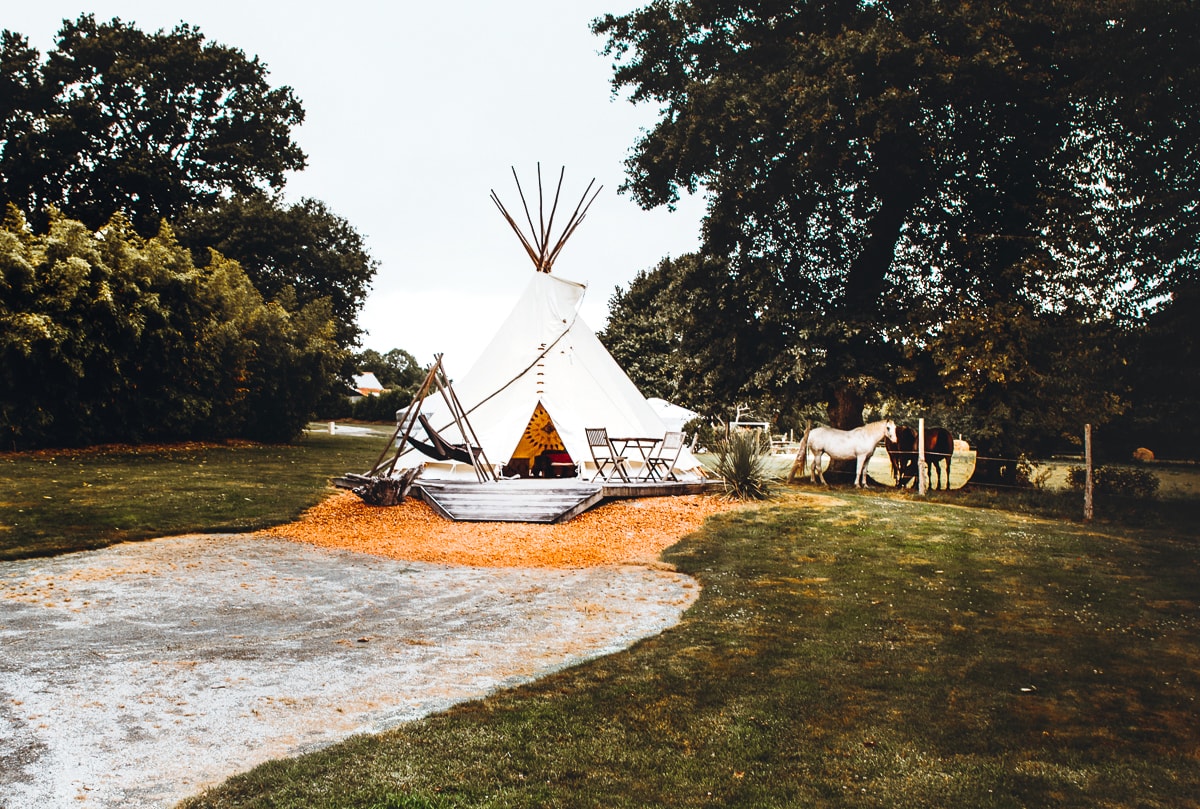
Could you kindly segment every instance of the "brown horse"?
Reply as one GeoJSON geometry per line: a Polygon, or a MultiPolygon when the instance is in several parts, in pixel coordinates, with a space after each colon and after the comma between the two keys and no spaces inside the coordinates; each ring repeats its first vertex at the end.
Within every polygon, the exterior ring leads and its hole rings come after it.
{"type": "Polygon", "coordinates": [[[914,478],[916,473],[918,439],[916,430],[910,427],[902,425],[896,425],[896,441],[885,437],[885,444],[891,464],[893,480],[897,487],[903,486],[907,480],[914,478]]]}
{"type": "Polygon", "coordinates": [[[936,489],[942,489],[942,481],[940,463],[944,459],[946,468],[945,489],[950,490],[950,476],[951,462],[954,446],[953,436],[949,431],[943,428],[933,428],[926,431],[925,436],[925,456],[927,468],[927,479],[932,470],[936,468],[938,481],[936,489]]]}
{"type": "MultiPolygon", "coordinates": [[[[897,486],[903,487],[916,479],[918,470],[918,436],[916,430],[910,427],[898,426],[896,447],[889,442],[888,449],[897,486]]],[[[942,489],[941,463],[944,459],[946,470],[945,489],[949,490],[951,462],[953,451],[953,435],[945,428],[932,428],[925,431],[925,442],[924,451],[928,479],[932,480],[935,469],[937,474],[937,485],[932,488],[942,489]]]]}

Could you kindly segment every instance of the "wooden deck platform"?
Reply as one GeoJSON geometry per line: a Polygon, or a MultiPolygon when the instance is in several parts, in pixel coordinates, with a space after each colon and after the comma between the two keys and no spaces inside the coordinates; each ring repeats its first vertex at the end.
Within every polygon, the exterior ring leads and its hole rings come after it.
{"type": "Polygon", "coordinates": [[[456,521],[477,521],[555,523],[567,520],[598,504],[604,498],[601,485],[564,484],[551,481],[498,481],[481,483],[437,480],[417,480],[411,493],[421,498],[443,517],[456,521]]]}
{"type": "MultiPolygon", "coordinates": [[[[722,482],[709,480],[648,482],[591,482],[579,479],[520,479],[483,482],[430,478],[416,478],[409,495],[422,499],[443,517],[456,521],[476,521],[558,523],[566,521],[607,500],[723,492],[722,482]]],[[[362,475],[348,474],[333,479],[335,487],[351,489],[371,479],[362,475]]]]}
{"type": "Polygon", "coordinates": [[[483,483],[417,479],[411,493],[421,498],[443,517],[456,521],[528,522],[556,524],[566,521],[609,499],[680,495],[720,491],[722,484],[708,481],[694,481],[651,483],[592,483],[576,480],[505,480],[483,483]]]}

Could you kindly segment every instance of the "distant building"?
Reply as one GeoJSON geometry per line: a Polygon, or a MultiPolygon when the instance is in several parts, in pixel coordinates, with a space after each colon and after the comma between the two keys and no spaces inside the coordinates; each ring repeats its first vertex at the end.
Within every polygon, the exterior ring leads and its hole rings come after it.
{"type": "Polygon", "coordinates": [[[375,375],[370,372],[362,374],[354,375],[354,388],[361,396],[378,396],[385,390],[375,375]]]}

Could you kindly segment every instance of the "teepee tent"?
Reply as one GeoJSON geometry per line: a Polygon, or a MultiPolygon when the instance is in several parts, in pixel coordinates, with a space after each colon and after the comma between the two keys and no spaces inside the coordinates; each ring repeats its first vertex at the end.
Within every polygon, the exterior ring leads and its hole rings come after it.
{"type": "MultiPolygon", "coordinates": [[[[585,428],[605,427],[611,437],[662,438],[667,429],[663,421],[580,316],[579,309],[587,286],[550,274],[553,261],[591,203],[586,194],[555,243],[549,237],[558,200],[557,191],[548,223],[539,215],[540,226],[535,227],[526,207],[526,218],[534,235],[527,239],[493,193],[492,198],[519,236],[537,269],[509,315],[466,376],[452,384],[483,449],[494,463],[515,468],[544,452],[565,453],[587,479],[593,477],[594,467],[585,428]]],[[[684,448],[674,470],[676,477],[701,477],[699,462],[684,448]]],[[[427,462],[424,478],[470,473],[470,466],[427,462]]],[[[437,430],[451,422],[436,408],[424,415],[437,430]]],[[[402,457],[400,465],[414,465],[424,460],[415,454],[411,460],[402,457]]],[[[636,473],[640,460],[634,452],[631,458],[636,473]]]]}
{"type": "MultiPolygon", "coordinates": [[[[453,385],[481,445],[495,463],[534,457],[538,452],[555,450],[559,444],[575,464],[584,463],[585,474],[592,465],[585,427],[605,427],[612,437],[662,437],[667,429],[662,420],[579,315],[578,308],[586,288],[580,283],[536,272],[510,314],[468,374],[453,385]]],[[[677,463],[676,476],[698,475],[699,464],[685,449],[677,463]]],[[[429,463],[423,476],[436,478],[443,470],[470,474],[471,466],[429,463]]],[[[439,429],[448,422],[439,411],[431,411],[426,418],[439,429]]]]}

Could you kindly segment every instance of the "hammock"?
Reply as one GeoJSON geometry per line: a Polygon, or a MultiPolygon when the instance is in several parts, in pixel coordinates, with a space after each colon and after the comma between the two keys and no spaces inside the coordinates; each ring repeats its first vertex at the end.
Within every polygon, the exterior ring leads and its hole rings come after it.
{"type": "Polygon", "coordinates": [[[421,442],[410,435],[408,439],[408,443],[425,455],[436,460],[452,460],[470,464],[474,462],[472,453],[477,456],[481,450],[477,447],[469,447],[465,444],[451,444],[445,441],[432,426],[424,415],[420,413],[418,420],[432,443],[421,442]]]}

